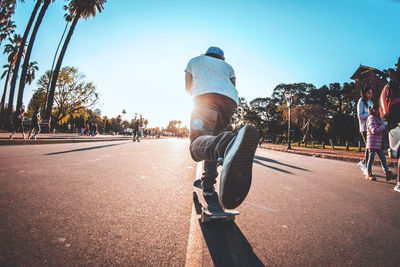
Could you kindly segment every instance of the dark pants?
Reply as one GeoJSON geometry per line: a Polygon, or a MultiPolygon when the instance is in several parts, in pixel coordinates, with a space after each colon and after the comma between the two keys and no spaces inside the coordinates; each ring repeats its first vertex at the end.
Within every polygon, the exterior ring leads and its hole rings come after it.
{"type": "Polygon", "coordinates": [[[385,154],[384,154],[383,150],[369,149],[369,158],[367,168],[368,168],[368,172],[371,173],[372,169],[373,161],[374,163],[375,154],[377,154],[381,162],[381,165],[385,173],[386,173],[389,171],[388,166],[386,160],[385,154]]]}
{"type": "Polygon", "coordinates": [[[190,152],[193,159],[198,162],[204,160],[204,169],[202,179],[202,184],[203,188],[211,188],[216,182],[216,177],[218,176],[217,167],[217,159],[220,157],[224,157],[225,148],[232,139],[234,135],[231,131],[225,131],[230,125],[232,116],[236,109],[237,105],[235,101],[228,97],[218,94],[205,94],[199,96],[194,99],[194,109],[191,115],[191,121],[190,125],[191,129],[190,138],[190,152]]]}
{"type": "Polygon", "coordinates": [[[366,149],[367,141],[367,132],[360,132],[364,142],[365,149],[365,153],[363,161],[364,165],[367,166],[369,158],[369,153],[367,147],[366,149]]]}
{"type": "Polygon", "coordinates": [[[22,133],[24,133],[23,120],[19,118],[17,118],[14,120],[13,127],[13,132],[15,133],[19,131],[20,129],[22,133]]]}

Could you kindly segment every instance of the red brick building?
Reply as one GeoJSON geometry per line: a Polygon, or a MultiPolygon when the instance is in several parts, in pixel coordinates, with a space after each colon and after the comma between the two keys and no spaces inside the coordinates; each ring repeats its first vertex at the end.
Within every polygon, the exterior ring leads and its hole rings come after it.
{"type": "Polygon", "coordinates": [[[372,101],[377,102],[379,98],[381,91],[388,81],[387,82],[388,75],[384,72],[372,67],[369,67],[364,65],[360,65],[359,67],[351,77],[355,82],[354,100],[356,101],[360,98],[362,85],[367,84],[371,86],[373,92],[372,101]]]}

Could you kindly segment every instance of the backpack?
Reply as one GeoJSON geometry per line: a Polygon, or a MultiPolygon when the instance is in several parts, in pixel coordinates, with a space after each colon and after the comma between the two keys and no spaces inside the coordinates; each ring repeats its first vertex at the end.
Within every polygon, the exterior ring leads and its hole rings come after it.
{"type": "Polygon", "coordinates": [[[386,121],[394,123],[399,123],[400,121],[400,90],[399,86],[395,83],[388,82],[382,90],[379,100],[380,104],[380,114],[382,118],[386,121]]]}

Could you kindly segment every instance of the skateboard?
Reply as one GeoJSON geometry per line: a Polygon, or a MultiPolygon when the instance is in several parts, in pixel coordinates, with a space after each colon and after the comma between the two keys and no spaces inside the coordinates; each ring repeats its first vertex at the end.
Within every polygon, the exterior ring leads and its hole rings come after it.
{"type": "Polygon", "coordinates": [[[201,184],[201,180],[199,179],[194,181],[194,187],[193,198],[197,214],[201,214],[201,222],[205,223],[217,220],[234,221],[236,215],[239,215],[239,212],[235,210],[231,210],[225,209],[220,205],[218,198],[218,193],[216,193],[211,196],[204,196],[201,184]]]}

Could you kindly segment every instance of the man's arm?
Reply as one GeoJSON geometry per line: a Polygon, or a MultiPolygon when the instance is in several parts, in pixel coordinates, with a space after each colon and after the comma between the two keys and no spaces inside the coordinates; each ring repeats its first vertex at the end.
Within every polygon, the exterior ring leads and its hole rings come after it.
{"type": "Polygon", "coordinates": [[[192,88],[193,84],[193,78],[191,74],[185,71],[185,87],[187,92],[191,93],[192,88]]]}
{"type": "Polygon", "coordinates": [[[236,77],[234,77],[230,78],[231,81],[234,86],[236,86],[236,77]]]}

